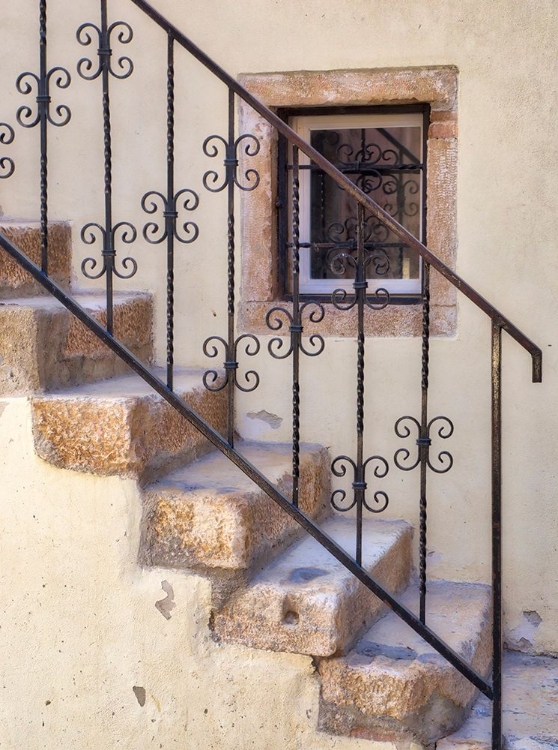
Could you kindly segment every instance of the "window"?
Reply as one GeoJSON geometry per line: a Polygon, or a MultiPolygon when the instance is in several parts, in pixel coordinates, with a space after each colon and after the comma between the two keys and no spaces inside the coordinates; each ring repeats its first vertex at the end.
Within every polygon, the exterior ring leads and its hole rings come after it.
{"type": "MultiPolygon", "coordinates": [[[[243,74],[239,80],[249,91],[279,114],[295,117],[364,114],[424,114],[422,155],[426,157],[424,181],[428,188],[426,199],[423,185],[421,216],[427,216],[420,229],[430,250],[451,267],[455,267],[457,244],[457,166],[458,70],[452,66],[273,72],[243,74]]],[[[260,152],[250,160],[249,166],[258,170],[261,180],[258,189],[242,195],[240,222],[242,262],[239,310],[241,329],[248,332],[270,334],[265,322],[270,305],[289,307],[285,245],[290,240],[280,233],[288,230],[288,221],[279,221],[286,208],[278,208],[289,193],[288,184],[278,193],[281,181],[278,169],[281,141],[272,127],[247,104],[239,102],[239,133],[254,133],[260,142],[260,152]]],[[[421,310],[416,293],[408,290],[396,297],[401,304],[392,304],[379,313],[365,308],[365,330],[367,336],[400,337],[421,335],[421,310]]],[[[456,290],[437,273],[431,276],[431,333],[436,336],[455,336],[457,319],[456,290]]],[[[320,334],[338,337],[352,335],[351,320],[330,303],[330,291],[320,295],[327,313],[319,326],[320,334]]],[[[416,283],[409,268],[407,279],[384,280],[416,283]]],[[[305,334],[314,331],[310,322],[305,328],[305,334]]]]}
{"type": "MultiPolygon", "coordinates": [[[[427,127],[428,107],[283,113],[291,126],[318,151],[416,237],[425,242],[425,132],[427,127]]],[[[310,163],[309,158],[300,153],[300,243],[301,243],[300,293],[311,295],[329,295],[336,289],[352,289],[355,272],[352,260],[356,253],[356,202],[348,197],[329,176],[310,163]]],[[[367,277],[371,280],[371,292],[375,286],[387,289],[392,299],[415,297],[420,292],[420,260],[376,218],[365,214],[364,245],[367,259],[367,277]]],[[[286,290],[289,291],[289,227],[279,226],[279,242],[286,256],[286,290]]],[[[288,187],[289,180],[280,181],[283,190],[289,190],[289,195],[281,196],[280,205],[289,206],[290,189],[288,187]]],[[[283,146],[279,148],[280,160],[289,150],[283,146]]],[[[279,164],[279,174],[287,168],[288,164],[279,164]]],[[[284,224],[290,212],[284,210],[282,220],[284,224]]]]}

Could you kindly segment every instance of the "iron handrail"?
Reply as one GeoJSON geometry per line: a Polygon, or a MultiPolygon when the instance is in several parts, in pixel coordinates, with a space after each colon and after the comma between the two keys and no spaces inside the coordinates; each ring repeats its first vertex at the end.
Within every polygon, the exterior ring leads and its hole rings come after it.
{"type": "Polygon", "coordinates": [[[145,0],[130,0],[171,36],[195,58],[265,119],[289,141],[303,152],[353,198],[407,245],[418,254],[490,318],[493,324],[505,331],[530,354],[532,361],[532,382],[537,383],[542,381],[542,350],[485,298],[415,237],[404,227],[333,165],[330,161],[309,144],[275,113],[261,102],[215,62],[175,26],[163,16],[145,0]]]}

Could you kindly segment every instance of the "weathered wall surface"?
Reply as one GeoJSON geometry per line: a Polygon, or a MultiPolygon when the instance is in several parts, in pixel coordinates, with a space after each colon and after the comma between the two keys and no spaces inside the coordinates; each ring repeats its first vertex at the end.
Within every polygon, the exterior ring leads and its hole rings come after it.
{"type": "MultiPolygon", "coordinates": [[[[316,733],[319,686],[310,658],[216,645],[209,632],[209,587],[203,579],[172,570],[140,570],[137,565],[141,508],[134,482],[115,478],[93,478],[52,468],[35,457],[31,437],[31,417],[25,399],[6,400],[0,408],[0,471],[4,480],[1,498],[3,520],[0,533],[1,560],[0,581],[1,590],[0,669],[3,698],[0,714],[0,745],[4,748],[126,748],[165,748],[229,750],[264,748],[359,750],[361,742],[330,738],[316,733]]],[[[378,743],[378,750],[392,750],[393,745],[378,743]]]]}
{"type": "MultiPolygon", "coordinates": [[[[556,121],[558,64],[555,52],[558,12],[552,0],[531,7],[516,0],[374,3],[368,0],[204,2],[158,1],[157,6],[234,76],[257,72],[455,65],[459,72],[458,114],[457,271],[541,346],[544,354],[544,383],[531,385],[529,357],[510,341],[504,345],[504,533],[506,631],[509,641],[534,650],[558,652],[556,471],[558,263],[555,247],[558,225],[555,197],[558,191],[556,121]]],[[[13,523],[3,540],[5,595],[11,633],[5,670],[14,677],[21,652],[31,648],[29,668],[38,678],[19,682],[22,699],[36,701],[36,710],[23,720],[47,727],[64,691],[79,696],[75,716],[89,716],[109,738],[121,711],[136,714],[135,732],[165,731],[158,700],[177,712],[187,712],[181,697],[194,691],[240,696],[242,673],[253,686],[261,657],[242,653],[244,671],[230,675],[235,685],[229,694],[219,654],[204,637],[203,585],[184,576],[136,571],[133,543],[122,534],[137,534],[139,513],[132,486],[113,480],[86,480],[34,464],[37,474],[20,465],[19,451],[11,454],[3,476],[3,516],[13,523]],[[169,623],[154,608],[164,576],[173,585],[177,606],[169,623]],[[145,686],[148,697],[143,710],[136,703],[131,686],[145,686]],[[55,679],[57,697],[44,677],[58,673],[68,680],[55,679]],[[14,646],[13,632],[19,621],[20,642],[14,646]],[[80,654],[79,664],[67,664],[71,654],[80,654]],[[38,524],[38,510],[49,523],[38,524]]],[[[456,424],[450,447],[456,463],[449,475],[430,478],[430,570],[434,575],[471,580],[489,580],[490,487],[490,325],[466,300],[459,301],[456,335],[433,341],[431,361],[431,414],[447,414],[456,424]]],[[[226,91],[180,52],[177,57],[178,184],[203,194],[195,219],[202,233],[195,244],[177,249],[177,362],[203,365],[202,340],[226,332],[225,202],[203,191],[201,177],[213,164],[201,152],[206,135],[226,132],[226,91]]],[[[74,110],[69,126],[51,133],[51,215],[75,221],[75,284],[87,286],[79,270],[82,259],[100,252],[79,242],[80,227],[102,217],[102,144],[99,85],[76,78],[75,63],[82,54],[96,60],[96,50],[77,46],[73,31],[84,21],[98,21],[96,2],[58,3],[52,0],[49,16],[53,32],[51,62],[74,70],[74,86],[54,96],[74,110]]],[[[136,40],[121,51],[135,59],[133,78],[113,84],[115,216],[142,226],[148,219],[138,207],[145,191],[164,188],[165,41],[127,1],[114,2],[113,18],[130,20],[136,40]],[[152,54],[139,54],[147,42],[152,54]]],[[[399,415],[418,413],[420,393],[420,341],[412,338],[383,337],[368,341],[367,398],[369,450],[391,457],[398,447],[392,427],[399,415]]],[[[303,438],[331,446],[332,455],[354,451],[354,376],[355,344],[349,340],[329,337],[323,356],[304,365],[303,438]]],[[[290,414],[289,365],[272,362],[263,348],[251,364],[261,375],[261,388],[239,401],[240,431],[269,440],[288,439],[290,414]],[[250,418],[263,410],[276,417],[264,421],[250,418]]],[[[23,70],[37,70],[36,45],[27,28],[35,18],[34,2],[23,0],[4,8],[1,120],[9,120],[26,98],[7,88],[23,70]]],[[[1,187],[0,204],[6,216],[38,216],[37,158],[28,158],[38,133],[20,130],[10,152],[17,161],[17,174],[1,187]]],[[[151,289],[164,300],[163,248],[139,241],[128,249],[139,262],[138,274],[122,288],[151,289]]],[[[392,470],[385,486],[391,498],[388,514],[417,522],[418,477],[392,470]]],[[[285,657],[284,679],[314,701],[315,686],[309,676],[299,677],[300,660],[285,657]]],[[[3,417],[2,440],[28,440],[10,410],[3,417]]],[[[231,732],[241,710],[232,717],[212,716],[212,737],[231,732]]],[[[252,721],[269,710],[247,697],[238,699],[252,721]]],[[[157,333],[159,357],[164,357],[164,309],[160,304],[157,333]]],[[[79,732],[80,721],[68,721],[68,732],[79,732]]]]}

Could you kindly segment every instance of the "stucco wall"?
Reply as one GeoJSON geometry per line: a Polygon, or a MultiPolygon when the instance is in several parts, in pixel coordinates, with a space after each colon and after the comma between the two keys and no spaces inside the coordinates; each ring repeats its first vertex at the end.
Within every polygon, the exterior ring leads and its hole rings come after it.
{"type": "MultiPolygon", "coordinates": [[[[157,6],[234,76],[252,72],[454,65],[459,69],[458,97],[457,271],[541,346],[544,354],[544,383],[531,385],[529,357],[509,340],[504,345],[504,536],[506,629],[510,640],[526,637],[537,650],[557,652],[558,595],[556,565],[555,461],[558,449],[556,391],[557,258],[555,248],[558,225],[555,197],[558,191],[556,118],[558,66],[555,50],[558,14],[553,0],[531,5],[510,0],[380,3],[367,0],[297,2],[293,0],[236,2],[158,0],[157,6]],[[543,621],[526,632],[524,612],[536,611],[543,621]]],[[[431,410],[452,417],[456,430],[449,446],[456,464],[446,477],[432,477],[429,516],[432,575],[488,581],[490,517],[490,325],[466,300],[458,301],[457,335],[433,340],[431,362],[431,410]]],[[[202,232],[197,243],[177,249],[177,362],[203,365],[202,342],[206,336],[226,332],[225,202],[202,191],[201,176],[214,166],[200,151],[206,135],[225,132],[226,92],[183,53],[177,54],[178,185],[204,193],[195,218],[202,232]]],[[[135,59],[132,79],[113,84],[115,217],[143,225],[148,218],[138,208],[142,193],[164,187],[165,53],[164,35],[151,29],[131,2],[115,1],[113,18],[130,20],[137,37],[123,52],[135,59]],[[145,40],[152,52],[140,56],[145,40]],[[159,159],[154,173],[151,158],[159,159]]],[[[67,128],[51,132],[51,216],[75,221],[75,284],[86,285],[78,270],[82,259],[99,251],[79,243],[79,228],[102,217],[102,175],[99,85],[76,78],[72,88],[56,94],[56,102],[68,103],[75,114],[67,128]]],[[[418,413],[420,393],[420,340],[385,337],[368,341],[367,402],[369,451],[392,457],[398,446],[392,427],[399,415],[418,413]]],[[[330,337],[322,357],[304,364],[303,438],[330,446],[333,455],[354,451],[354,376],[355,344],[349,340],[330,337]]],[[[21,642],[54,638],[63,598],[48,599],[29,560],[36,555],[47,573],[59,556],[72,561],[72,535],[57,548],[33,531],[35,521],[14,498],[36,498],[32,486],[22,486],[22,474],[9,468],[3,494],[21,517],[8,538],[18,554],[9,555],[8,599],[19,609],[22,581],[39,625],[21,642]]],[[[249,363],[261,374],[261,388],[238,401],[241,433],[271,440],[288,439],[290,414],[289,365],[273,362],[264,352],[249,363]],[[272,425],[245,416],[263,410],[280,417],[272,425]]],[[[2,98],[0,119],[12,121],[15,108],[26,101],[11,86],[19,72],[36,69],[36,46],[26,29],[35,16],[34,2],[23,0],[3,8],[2,98]]],[[[78,601],[67,599],[74,618],[80,616],[83,628],[93,620],[97,644],[106,635],[116,660],[121,660],[114,627],[131,618],[122,599],[159,595],[160,575],[135,572],[129,550],[127,585],[114,586],[112,618],[105,619],[106,601],[92,601],[86,582],[78,601]]],[[[27,158],[38,133],[20,131],[10,153],[17,160],[17,175],[1,186],[0,203],[6,216],[38,216],[37,162],[27,158]]],[[[79,56],[97,51],[76,45],[73,32],[83,21],[98,21],[96,2],[52,3],[49,13],[53,31],[51,63],[74,67],[79,56]]],[[[153,290],[159,303],[164,299],[163,248],[138,243],[129,250],[139,262],[138,275],[124,287],[153,290]]],[[[387,514],[417,522],[419,477],[392,470],[384,487],[392,498],[387,514]]],[[[80,530],[92,534],[86,554],[99,557],[98,575],[118,575],[110,561],[118,536],[95,528],[96,514],[79,515],[80,530]]],[[[136,533],[132,488],[114,480],[114,522],[136,533]]],[[[40,480],[82,485],[84,477],[65,477],[43,466],[40,480]]],[[[157,328],[158,353],[164,357],[164,310],[160,304],[157,328]]],[[[148,624],[133,634],[131,648],[152,650],[134,639],[153,638],[148,624]]],[[[97,647],[95,675],[104,674],[108,647],[97,647]]],[[[40,487],[45,513],[57,514],[47,503],[61,493],[40,487]]],[[[177,586],[191,602],[190,579],[176,575],[177,586]]],[[[122,691],[147,680],[131,670],[122,691]]],[[[89,640],[84,630],[72,651],[86,653],[89,640]]],[[[170,661],[176,650],[162,646],[167,633],[153,640],[170,661]]],[[[92,678],[80,688],[98,696],[99,686],[92,678]]],[[[168,623],[149,605],[158,630],[168,623]]],[[[173,636],[188,647],[185,629],[173,636]]],[[[183,609],[186,620],[203,605],[183,609]]],[[[216,675],[220,668],[208,658],[204,663],[216,675]]],[[[68,585],[59,573],[51,585],[68,585]]],[[[96,498],[95,481],[90,481],[90,498],[96,498]]]]}

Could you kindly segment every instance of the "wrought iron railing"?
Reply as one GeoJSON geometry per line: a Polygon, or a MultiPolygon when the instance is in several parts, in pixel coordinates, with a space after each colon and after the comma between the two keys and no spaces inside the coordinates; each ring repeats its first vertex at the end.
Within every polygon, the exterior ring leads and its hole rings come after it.
{"type": "MultiPolygon", "coordinates": [[[[135,65],[127,55],[116,57],[110,44],[128,44],[134,35],[128,22],[109,22],[107,0],[100,0],[100,23],[84,22],[77,31],[77,42],[92,51],[97,42],[96,56],[82,57],[77,64],[77,74],[90,82],[99,80],[102,105],[104,166],[104,221],[85,223],[80,236],[86,246],[100,245],[100,259],[88,256],[80,266],[87,279],[104,279],[107,309],[106,328],[97,322],[49,276],[48,128],[68,125],[72,114],[65,104],[52,107],[52,88],[65,89],[71,85],[71,72],[59,66],[49,67],[47,56],[47,1],[39,0],[39,74],[26,72],[17,77],[17,90],[23,95],[35,94],[36,107],[22,104],[15,118],[22,128],[39,128],[41,264],[37,266],[0,232],[0,246],[252,480],[365,585],[493,702],[493,748],[501,748],[502,562],[501,517],[501,406],[502,330],[531,354],[533,383],[542,381],[542,351],[505,317],[340,170],[306,142],[275,113],[262,104],[144,0],[130,0],[166,33],[166,189],[151,189],[137,199],[146,213],[153,216],[162,208],[162,222],[147,221],[141,233],[149,244],[166,244],[166,380],[160,379],[117,340],[113,330],[114,282],[134,277],[139,264],[131,257],[120,258],[120,245],[133,245],[140,233],[129,221],[114,221],[113,210],[111,79],[131,77],[135,65]],[[430,277],[437,272],[488,316],[491,322],[492,380],[492,551],[493,591],[493,665],[491,682],[476,671],[429,627],[426,621],[427,579],[427,471],[446,473],[454,461],[449,451],[432,452],[432,434],[445,440],[453,434],[453,424],[446,416],[429,416],[429,371],[431,310],[430,277]],[[380,243],[370,242],[369,227],[371,219],[396,238],[396,243],[422,258],[421,293],[422,325],[421,416],[403,416],[394,424],[398,438],[410,438],[416,431],[416,454],[404,446],[395,452],[393,463],[399,470],[420,472],[420,523],[419,546],[420,613],[417,617],[362,568],[362,527],[364,512],[379,513],[389,504],[384,490],[369,491],[370,475],[381,480],[389,471],[389,461],[381,455],[366,455],[364,406],[365,388],[365,309],[380,310],[394,302],[382,287],[369,290],[371,263],[379,276],[387,261],[380,243]],[[337,511],[355,510],[356,555],[352,556],[334,542],[298,507],[301,410],[301,355],[316,357],[322,353],[327,342],[319,332],[303,339],[305,320],[319,326],[325,315],[324,303],[306,300],[300,293],[300,152],[308,157],[311,167],[330,177],[355,207],[351,241],[333,239],[330,250],[331,267],[354,267],[353,291],[336,290],[330,302],[338,311],[356,310],[356,454],[334,457],[331,468],[334,477],[352,476],[351,489],[335,489],[330,502],[337,511]],[[238,333],[236,299],[237,245],[235,221],[237,194],[257,189],[260,177],[255,169],[239,170],[239,152],[248,159],[258,153],[260,145],[254,134],[238,134],[235,118],[237,97],[249,105],[291,145],[286,167],[291,174],[288,247],[292,272],[292,302],[269,307],[266,321],[272,336],[267,347],[272,358],[292,359],[292,497],[282,493],[235,448],[235,391],[252,392],[261,381],[254,369],[239,375],[239,348],[252,357],[260,351],[260,340],[250,332],[238,333]],[[192,220],[179,221],[180,210],[188,215],[197,208],[201,197],[188,186],[177,189],[175,169],[175,47],[182,47],[225,85],[228,93],[228,137],[214,135],[205,139],[201,148],[207,157],[214,158],[224,151],[224,177],[215,170],[206,171],[202,183],[210,193],[227,192],[227,329],[225,335],[210,335],[202,347],[210,359],[224,353],[224,374],[215,368],[207,371],[202,381],[211,392],[226,389],[228,397],[228,424],[225,438],[194,412],[173,390],[175,331],[175,243],[190,244],[198,238],[199,228],[192,220]]],[[[11,177],[16,167],[11,157],[0,154],[0,179],[11,177]]],[[[0,126],[0,145],[9,146],[15,138],[14,127],[4,122],[0,126]]]]}

